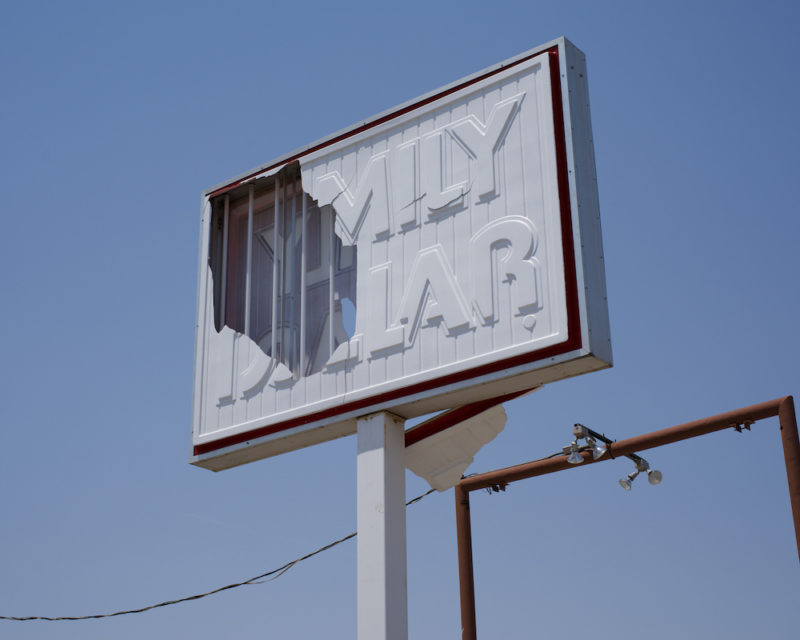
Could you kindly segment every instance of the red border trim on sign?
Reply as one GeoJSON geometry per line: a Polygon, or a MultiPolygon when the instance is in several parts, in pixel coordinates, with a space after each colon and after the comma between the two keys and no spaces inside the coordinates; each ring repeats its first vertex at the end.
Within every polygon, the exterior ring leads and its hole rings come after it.
{"type": "Polygon", "coordinates": [[[573,234],[563,110],[558,46],[554,46],[496,70],[491,71],[387,115],[288,158],[274,165],[253,173],[211,193],[208,197],[214,197],[230,190],[259,174],[297,159],[381,124],[543,54],[549,57],[558,189],[560,206],[567,314],[567,339],[561,343],[437,378],[380,394],[281,422],[193,446],[194,455],[198,456],[307,424],[323,420],[378,404],[392,401],[473,378],[559,355],[581,348],[582,344],[573,234]]]}
{"type": "Polygon", "coordinates": [[[472,403],[453,409],[447,410],[436,416],[405,431],[405,446],[408,447],[429,437],[446,430],[455,425],[465,421],[493,407],[528,393],[534,389],[522,390],[472,403]]]}

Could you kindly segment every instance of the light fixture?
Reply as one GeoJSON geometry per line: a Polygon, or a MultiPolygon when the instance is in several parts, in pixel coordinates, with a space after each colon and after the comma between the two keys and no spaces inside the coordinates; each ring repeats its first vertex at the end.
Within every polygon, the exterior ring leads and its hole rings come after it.
{"type": "Polygon", "coordinates": [[[584,461],[582,457],[576,440],[571,443],[570,448],[570,454],[567,460],[568,463],[573,464],[580,464],[584,461]]]}
{"type": "Polygon", "coordinates": [[[637,477],[640,472],[637,470],[627,475],[629,476],[625,477],[627,478],[623,478],[618,481],[621,487],[627,491],[630,491],[632,488],[632,484],[633,480],[637,477]]]}
{"type": "MultiPolygon", "coordinates": [[[[563,454],[568,455],[567,462],[574,465],[584,462],[581,452],[583,450],[591,450],[593,460],[600,460],[609,450],[614,441],[603,434],[597,432],[579,423],[574,423],[573,428],[574,440],[567,446],[563,447],[563,454]],[[579,444],[580,440],[586,440],[586,446],[581,448],[579,444]]],[[[634,462],[635,470],[619,481],[620,486],[627,491],[632,490],[632,483],[640,473],[647,472],[648,482],[653,486],[661,483],[663,476],[660,471],[651,469],[648,462],[636,453],[623,454],[634,462]]],[[[608,454],[613,458],[613,453],[608,454]]]]}
{"type": "Polygon", "coordinates": [[[648,482],[652,485],[658,485],[662,480],[663,476],[661,472],[657,470],[650,469],[649,463],[643,458],[634,453],[627,456],[634,462],[636,467],[635,471],[630,474],[625,478],[619,479],[619,484],[627,491],[631,490],[633,481],[639,473],[646,472],[648,477],[648,482]]]}
{"type": "Polygon", "coordinates": [[[596,441],[593,437],[589,436],[586,439],[588,446],[591,447],[592,452],[592,456],[594,460],[598,460],[605,454],[607,450],[606,446],[598,445],[596,441]]]}
{"type": "Polygon", "coordinates": [[[599,460],[607,451],[607,447],[612,441],[602,434],[600,434],[585,426],[577,422],[573,427],[573,432],[576,442],[581,439],[585,439],[588,447],[591,449],[593,460],[599,460]],[[598,439],[604,444],[597,444],[598,439]]]}

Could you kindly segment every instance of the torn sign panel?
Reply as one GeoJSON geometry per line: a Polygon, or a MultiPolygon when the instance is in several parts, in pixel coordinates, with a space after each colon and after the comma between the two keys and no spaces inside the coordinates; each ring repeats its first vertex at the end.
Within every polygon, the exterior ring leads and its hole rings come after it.
{"type": "Polygon", "coordinates": [[[343,325],[342,301],[355,302],[356,248],[344,245],[334,231],[335,214],[332,207],[319,208],[302,189],[297,164],[286,167],[272,177],[257,179],[213,201],[210,265],[214,286],[214,320],[217,330],[227,327],[253,342],[273,363],[278,381],[286,383],[321,371],[337,348],[350,339],[343,325]]]}

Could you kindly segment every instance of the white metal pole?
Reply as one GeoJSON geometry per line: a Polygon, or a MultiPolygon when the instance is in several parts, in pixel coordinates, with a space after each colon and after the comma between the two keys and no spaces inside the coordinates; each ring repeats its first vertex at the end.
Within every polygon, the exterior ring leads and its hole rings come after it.
{"type": "Polygon", "coordinates": [[[252,245],[253,223],[254,187],[252,183],[249,188],[248,216],[247,237],[246,270],[245,285],[245,307],[244,330],[245,335],[250,336],[250,319],[252,264],[252,245]]]}
{"type": "Polygon", "coordinates": [[[405,498],[404,421],[400,418],[385,411],[361,418],[357,422],[357,619],[357,640],[408,640],[407,606],[407,580],[405,498]]]}
{"type": "Polygon", "coordinates": [[[287,296],[289,292],[288,283],[286,276],[287,272],[286,266],[287,260],[286,244],[287,238],[287,220],[289,183],[285,181],[282,185],[281,195],[280,218],[280,232],[283,236],[279,243],[279,247],[280,251],[279,260],[280,267],[279,272],[280,289],[279,306],[279,315],[278,324],[279,330],[278,351],[280,359],[284,364],[288,364],[286,357],[286,347],[285,332],[286,316],[287,296]]]}
{"type": "Polygon", "coordinates": [[[335,266],[334,262],[335,258],[335,244],[334,239],[335,233],[334,229],[335,223],[335,212],[333,206],[328,205],[329,217],[329,243],[328,247],[329,261],[329,307],[328,328],[329,348],[328,357],[332,356],[335,348],[334,322],[335,304],[335,266]]]}
{"type": "Polygon", "coordinates": [[[299,370],[301,376],[305,375],[306,369],[306,306],[307,300],[306,296],[307,244],[307,230],[306,226],[307,208],[307,196],[302,190],[302,197],[301,242],[301,261],[300,276],[301,280],[300,285],[301,292],[300,309],[300,351],[298,360],[300,364],[299,370]]]}
{"type": "Polygon", "coordinates": [[[220,329],[225,326],[226,317],[227,293],[227,273],[228,251],[229,208],[229,195],[226,195],[224,201],[223,237],[222,258],[221,281],[220,310],[220,329]]]}
{"type": "Polygon", "coordinates": [[[288,279],[290,284],[287,294],[289,301],[289,312],[288,335],[289,347],[285,357],[286,364],[295,372],[296,355],[295,340],[294,332],[295,326],[295,299],[296,293],[295,260],[296,232],[296,206],[297,186],[299,182],[295,181],[292,186],[291,222],[288,255],[285,260],[288,265],[286,268],[288,273],[284,280],[288,279]]]}
{"type": "Polygon", "coordinates": [[[272,290],[272,324],[271,347],[270,355],[276,362],[278,357],[277,350],[278,310],[278,290],[280,285],[279,280],[278,259],[279,203],[280,196],[279,191],[279,180],[276,175],[275,181],[275,185],[273,217],[273,267],[272,290]]]}

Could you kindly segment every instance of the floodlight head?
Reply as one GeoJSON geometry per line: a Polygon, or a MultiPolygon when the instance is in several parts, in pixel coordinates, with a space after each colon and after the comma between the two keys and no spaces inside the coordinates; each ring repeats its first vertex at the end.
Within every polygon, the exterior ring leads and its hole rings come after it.
{"type": "Polygon", "coordinates": [[[640,472],[637,470],[629,474],[626,478],[619,479],[620,486],[627,491],[631,491],[633,480],[637,477],[640,472]]]}
{"type": "Polygon", "coordinates": [[[657,470],[648,470],[648,482],[652,485],[657,485],[661,482],[663,477],[661,472],[657,470]]]}
{"type": "Polygon", "coordinates": [[[594,460],[598,460],[605,454],[607,450],[606,446],[602,445],[598,445],[593,437],[586,437],[587,444],[591,447],[592,452],[592,456],[594,460]]]}
{"type": "Polygon", "coordinates": [[[575,423],[573,427],[573,434],[576,439],[586,438],[588,434],[586,429],[583,425],[579,423],[575,423]]]}
{"type": "Polygon", "coordinates": [[[577,441],[573,441],[570,446],[570,454],[567,460],[568,463],[573,464],[580,464],[583,462],[583,458],[580,453],[577,441]]]}

